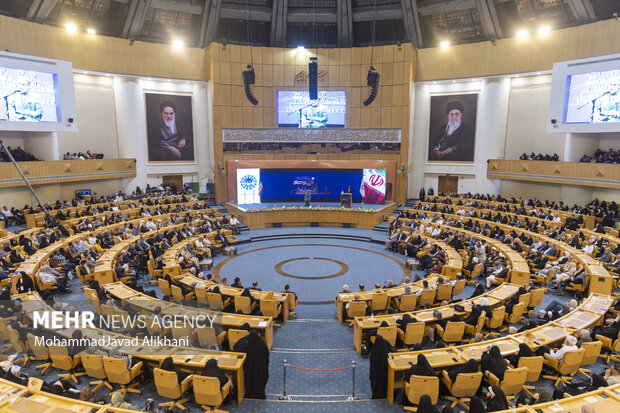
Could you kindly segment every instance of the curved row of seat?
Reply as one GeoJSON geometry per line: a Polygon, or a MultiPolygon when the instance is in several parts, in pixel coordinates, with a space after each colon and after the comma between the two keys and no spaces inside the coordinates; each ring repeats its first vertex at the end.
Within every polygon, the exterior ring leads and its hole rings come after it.
{"type": "MultiPolygon", "coordinates": [[[[503,357],[516,354],[520,343],[525,343],[534,349],[564,340],[566,336],[577,330],[601,324],[605,315],[613,305],[615,298],[596,294],[591,294],[580,306],[568,314],[551,322],[520,333],[481,342],[443,348],[408,352],[390,353],[388,362],[387,397],[389,401],[393,402],[395,389],[404,387],[402,376],[410,367],[411,363],[416,363],[418,355],[423,354],[434,369],[443,370],[464,364],[471,358],[480,361],[482,353],[492,346],[498,346],[503,357]]],[[[506,394],[514,394],[521,390],[525,382],[537,381],[540,374],[539,369],[535,378],[529,375],[527,367],[512,374],[505,375],[503,383],[497,383],[502,387],[506,394]]],[[[456,383],[447,382],[447,386],[457,398],[473,396],[479,387],[482,373],[477,374],[473,373],[474,376],[463,376],[463,382],[457,379],[456,383]]],[[[566,370],[562,369],[562,373],[573,370],[583,365],[584,352],[578,352],[574,361],[571,356],[564,359],[566,370]]],[[[421,386],[409,385],[412,392],[421,392],[418,396],[429,390],[421,386]]],[[[589,364],[593,364],[598,356],[598,352],[593,360],[588,360],[589,364]]],[[[596,341],[599,353],[602,342],[596,341]]],[[[515,370],[526,366],[514,366],[515,370]]],[[[408,397],[415,400],[414,395],[409,394],[408,397]]],[[[446,382],[444,373],[441,378],[446,382]]],[[[439,380],[433,385],[439,386],[439,380]]],[[[540,368],[542,368],[542,358],[540,361],[540,368]]]]}
{"type": "MultiPolygon", "coordinates": [[[[143,373],[144,364],[149,364],[153,367],[158,367],[165,358],[172,357],[175,365],[192,371],[201,370],[209,359],[216,359],[220,368],[231,375],[238,390],[238,402],[242,402],[244,395],[244,377],[243,366],[246,357],[245,353],[225,352],[187,346],[171,345],[165,341],[144,341],[132,336],[91,327],[81,327],[82,336],[98,344],[99,349],[106,353],[115,348],[122,354],[131,356],[140,361],[128,368],[124,359],[104,357],[90,354],[73,356],[68,355],[66,346],[44,346],[38,345],[30,346],[29,343],[20,342],[18,333],[9,338],[16,351],[23,353],[34,353],[30,358],[40,361],[51,360],[53,366],[70,372],[69,377],[77,376],[74,371],[81,364],[89,377],[107,381],[111,384],[118,384],[123,392],[130,391],[141,392],[133,387],[134,379],[143,373]],[[84,364],[84,359],[89,364],[84,364]]],[[[21,300],[22,309],[32,321],[36,314],[55,311],[35,292],[18,295],[14,297],[21,300]]],[[[67,339],[72,339],[76,326],[62,329],[49,329],[48,331],[59,335],[67,339]]],[[[56,314],[59,324],[71,325],[60,315],[56,314]]],[[[209,330],[205,323],[204,329],[209,330]]]]}

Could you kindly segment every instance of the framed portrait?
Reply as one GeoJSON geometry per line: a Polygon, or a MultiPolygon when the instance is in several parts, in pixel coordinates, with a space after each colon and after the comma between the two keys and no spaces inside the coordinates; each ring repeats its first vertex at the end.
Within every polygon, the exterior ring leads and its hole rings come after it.
{"type": "Polygon", "coordinates": [[[194,148],[192,106],[191,96],[145,93],[147,131],[148,161],[155,162],[194,161],[194,148]]]}
{"type": "Polygon", "coordinates": [[[428,161],[474,162],[477,106],[477,94],[462,94],[458,95],[431,96],[428,154],[428,161]]]}

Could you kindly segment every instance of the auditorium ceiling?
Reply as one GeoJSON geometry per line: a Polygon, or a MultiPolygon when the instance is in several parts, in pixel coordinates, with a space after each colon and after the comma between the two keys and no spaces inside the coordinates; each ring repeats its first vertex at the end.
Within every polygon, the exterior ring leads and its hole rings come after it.
{"type": "Polygon", "coordinates": [[[536,34],[542,25],[552,29],[578,25],[617,17],[620,12],[620,0],[0,0],[0,13],[38,23],[64,27],[68,24],[74,24],[78,30],[85,31],[90,28],[99,34],[140,41],[167,43],[177,39],[192,47],[204,47],[213,42],[236,44],[251,44],[257,46],[322,48],[367,46],[372,44],[381,45],[411,42],[418,48],[434,47],[444,42],[455,44],[478,42],[513,37],[522,29],[536,34]]]}

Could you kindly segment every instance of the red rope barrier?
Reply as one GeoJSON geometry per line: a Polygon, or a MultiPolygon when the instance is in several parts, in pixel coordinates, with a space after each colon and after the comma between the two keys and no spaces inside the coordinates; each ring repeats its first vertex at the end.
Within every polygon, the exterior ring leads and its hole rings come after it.
{"type": "Polygon", "coordinates": [[[319,372],[332,371],[343,370],[351,367],[352,366],[347,366],[338,368],[328,369],[317,369],[307,368],[290,365],[287,366],[289,367],[301,370],[310,371],[315,371],[319,372]]]}

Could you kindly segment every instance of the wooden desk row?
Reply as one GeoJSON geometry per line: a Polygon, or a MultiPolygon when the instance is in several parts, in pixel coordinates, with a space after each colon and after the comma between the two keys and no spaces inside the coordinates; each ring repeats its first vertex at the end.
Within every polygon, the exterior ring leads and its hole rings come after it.
{"type": "Polygon", "coordinates": [[[455,200],[460,200],[465,203],[470,202],[487,203],[492,206],[505,206],[518,207],[523,206],[527,211],[536,210],[541,210],[545,213],[560,216],[563,221],[572,215],[577,216],[581,215],[583,219],[585,228],[594,228],[597,219],[594,216],[575,213],[542,207],[537,207],[529,205],[523,205],[524,201],[520,199],[518,203],[501,202],[492,200],[492,201],[481,200],[479,199],[467,198],[460,196],[428,196],[429,201],[443,202],[449,198],[454,204],[456,204],[455,200]]]}
{"type": "MultiPolygon", "coordinates": [[[[195,291],[197,288],[210,289],[218,285],[221,294],[224,296],[228,296],[232,297],[241,295],[243,289],[223,285],[196,277],[190,274],[183,274],[175,279],[178,282],[191,291],[195,291]]],[[[274,297],[282,306],[282,322],[286,323],[290,311],[289,304],[288,293],[274,293],[274,297]]],[[[251,295],[259,302],[267,293],[268,291],[250,290],[251,295]]]]}
{"type": "MultiPolygon", "coordinates": [[[[123,354],[132,356],[158,366],[163,359],[172,356],[175,364],[182,368],[199,371],[203,368],[209,359],[216,359],[220,368],[233,376],[233,381],[238,388],[238,403],[242,401],[244,394],[244,373],[243,366],[246,357],[245,353],[225,352],[197,348],[173,346],[151,346],[139,345],[137,346],[123,346],[117,350],[123,354]]],[[[41,298],[37,292],[19,295],[13,298],[21,299],[22,308],[29,318],[33,318],[35,313],[53,311],[41,298]]],[[[114,340],[118,341],[131,340],[133,337],[95,328],[81,328],[83,336],[93,340],[114,340]]],[[[76,329],[69,328],[52,331],[66,338],[71,338],[73,333],[76,329]]],[[[100,349],[106,352],[114,348],[101,345],[100,349]]]]}
{"type": "MultiPolygon", "coordinates": [[[[116,206],[121,210],[126,209],[131,202],[147,205],[145,203],[149,200],[156,202],[162,201],[162,205],[167,200],[173,204],[181,201],[183,196],[181,195],[168,195],[170,196],[158,197],[149,197],[138,199],[125,200],[118,202],[113,201],[90,204],[79,205],[75,207],[56,209],[50,209],[49,212],[52,216],[55,216],[57,212],[61,211],[66,215],[67,213],[74,214],[77,210],[82,211],[90,206],[93,210],[99,207],[108,207],[112,204],[116,206]]],[[[31,214],[24,210],[24,214],[26,219],[26,224],[28,228],[39,227],[43,225],[45,214],[42,212],[38,212],[34,214],[31,214]]]]}
{"type": "Polygon", "coordinates": [[[614,303],[614,297],[592,294],[578,307],[570,313],[556,320],[527,331],[487,341],[443,348],[409,352],[390,353],[388,363],[387,398],[392,404],[395,389],[403,386],[403,375],[410,367],[410,363],[416,363],[418,354],[424,354],[433,368],[437,370],[448,369],[465,363],[473,356],[479,363],[482,353],[490,346],[497,345],[504,357],[516,354],[519,343],[525,343],[534,349],[544,345],[549,345],[560,341],[576,330],[598,325],[603,322],[604,316],[614,303]]]}
{"type": "Polygon", "coordinates": [[[609,412],[620,411],[620,384],[616,384],[608,387],[603,387],[591,392],[585,393],[551,402],[541,403],[530,406],[527,406],[496,412],[499,413],[581,413],[581,407],[585,405],[590,405],[597,412],[609,412]],[[559,407],[559,409],[556,408],[556,402],[559,407]]]}
{"type": "MultiPolygon", "coordinates": [[[[527,263],[523,257],[506,245],[501,242],[489,237],[459,228],[454,227],[443,224],[440,225],[433,222],[419,222],[425,224],[426,226],[437,227],[454,232],[458,234],[464,234],[469,237],[474,236],[484,241],[489,245],[496,248],[499,252],[503,254],[510,265],[511,269],[507,278],[511,283],[522,285],[524,283],[529,286],[530,272],[527,263]]],[[[411,222],[411,219],[401,219],[405,222],[411,222]]]]}
{"type": "Polygon", "coordinates": [[[372,300],[373,295],[381,293],[387,292],[388,296],[390,299],[398,297],[404,294],[405,285],[409,286],[411,290],[411,293],[415,293],[423,289],[423,281],[426,280],[429,285],[434,285],[440,275],[434,274],[429,276],[422,280],[416,281],[408,284],[387,288],[359,292],[339,293],[338,294],[335,299],[335,303],[337,307],[337,317],[340,322],[344,322],[346,310],[345,308],[347,303],[355,299],[355,294],[360,294],[360,300],[368,301],[372,300]]]}
{"type": "Polygon", "coordinates": [[[490,307],[493,308],[503,305],[506,301],[517,293],[519,289],[518,285],[508,283],[504,283],[493,290],[477,297],[449,305],[414,311],[394,314],[379,315],[372,317],[355,317],[354,322],[354,347],[361,355],[362,340],[366,331],[378,328],[383,321],[387,322],[389,326],[397,325],[397,321],[402,319],[406,313],[418,320],[428,324],[440,321],[433,315],[434,311],[439,311],[442,315],[442,319],[450,318],[455,315],[464,315],[471,312],[473,304],[480,304],[481,298],[486,298],[490,307]],[[454,305],[459,305],[464,307],[464,311],[460,312],[454,309],[454,305]]]}
{"type": "MultiPolygon", "coordinates": [[[[161,315],[166,316],[185,315],[189,317],[208,314],[213,312],[208,310],[185,306],[168,301],[163,301],[145,294],[136,291],[121,282],[117,282],[103,286],[107,293],[113,297],[120,300],[124,303],[129,303],[135,311],[144,314],[152,314],[158,306],[161,310],[161,315]]],[[[223,329],[238,328],[247,322],[252,329],[256,329],[271,350],[273,342],[273,329],[274,323],[272,317],[236,314],[220,312],[216,314],[221,316],[223,329]]]]}
{"type": "MultiPolygon", "coordinates": [[[[469,206],[463,206],[448,204],[425,202],[419,202],[417,205],[432,207],[432,206],[447,207],[456,210],[463,209],[467,211],[476,211],[480,216],[489,213],[493,216],[499,215],[509,217],[512,219],[516,218],[519,222],[523,222],[527,218],[531,223],[535,221],[538,225],[543,224],[548,228],[551,227],[562,226],[561,221],[560,223],[538,217],[521,215],[510,212],[500,211],[485,208],[469,206]]],[[[442,213],[439,211],[433,211],[429,209],[427,212],[432,213],[442,213]]],[[[469,216],[462,216],[465,218],[469,218],[469,216]]]]}
{"type": "MultiPolygon", "coordinates": [[[[594,292],[604,294],[611,294],[613,286],[613,279],[606,269],[600,263],[581,251],[559,241],[550,238],[542,234],[535,233],[524,229],[515,228],[506,224],[496,223],[492,226],[496,226],[508,232],[512,231],[521,232],[533,238],[538,238],[543,241],[547,241],[551,244],[555,244],[559,254],[566,250],[580,264],[584,267],[585,271],[590,275],[596,275],[595,279],[590,281],[590,292],[594,292]]],[[[435,213],[429,215],[440,215],[459,221],[464,218],[458,215],[435,213]]],[[[482,220],[478,218],[467,218],[482,225],[489,224],[489,221],[482,220]]],[[[455,231],[459,230],[469,232],[463,229],[449,226],[450,230],[455,231]]],[[[486,238],[488,241],[490,238],[484,236],[476,233],[476,238],[486,238]]],[[[412,211],[421,213],[426,211],[412,209],[412,211]]],[[[498,243],[505,247],[510,248],[504,244],[498,243]]]]}

